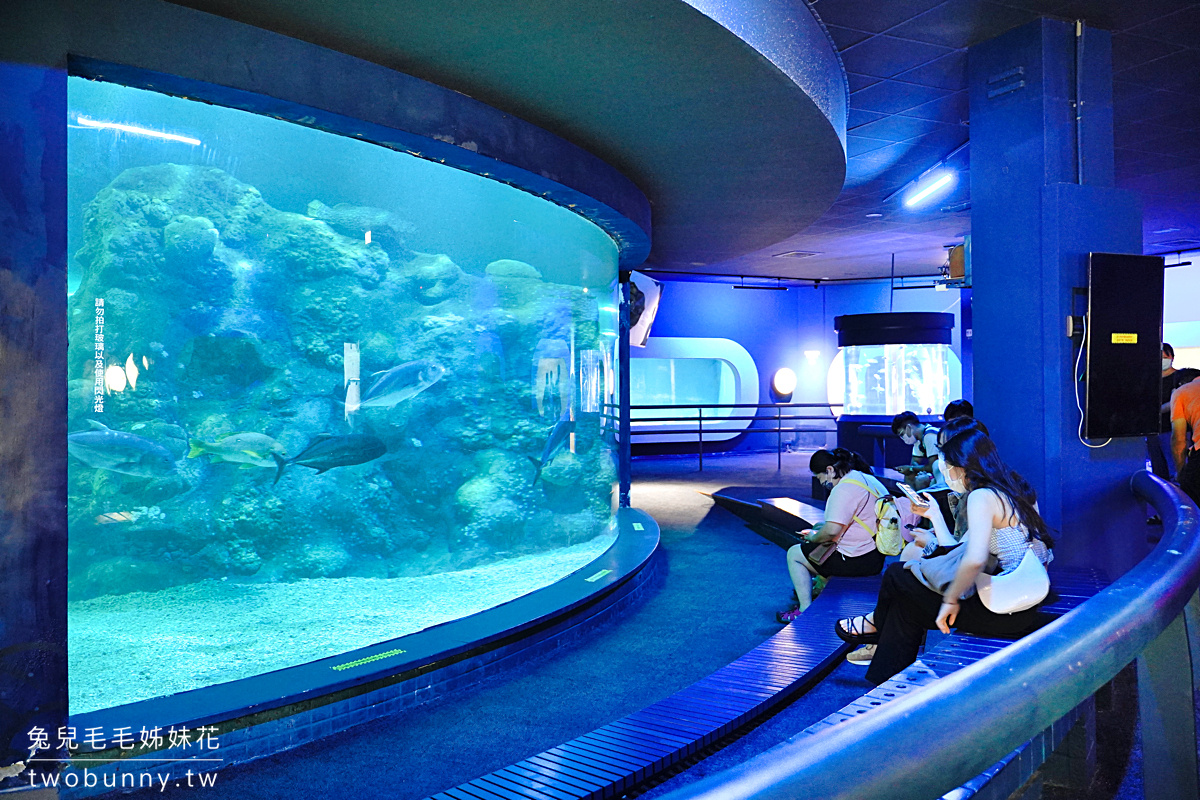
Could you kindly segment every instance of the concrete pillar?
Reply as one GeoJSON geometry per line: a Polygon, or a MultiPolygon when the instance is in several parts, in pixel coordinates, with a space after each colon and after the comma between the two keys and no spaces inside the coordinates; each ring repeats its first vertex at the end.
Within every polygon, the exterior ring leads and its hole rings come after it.
{"type": "Polygon", "coordinates": [[[1136,195],[1113,188],[1111,36],[1106,32],[1044,18],[969,49],[973,271],[974,403],[978,417],[988,425],[1005,459],[1035,486],[1045,520],[1057,531],[1059,561],[1106,568],[1114,578],[1145,553],[1145,509],[1134,503],[1128,488],[1129,475],[1144,464],[1145,448],[1142,439],[1117,439],[1101,449],[1090,449],[1078,440],[1079,413],[1075,405],[1074,346],[1066,336],[1065,317],[1084,312],[1072,289],[1087,286],[1087,252],[1141,253],[1141,208],[1136,195]],[[1076,120],[1076,97],[1082,99],[1076,120]]]}

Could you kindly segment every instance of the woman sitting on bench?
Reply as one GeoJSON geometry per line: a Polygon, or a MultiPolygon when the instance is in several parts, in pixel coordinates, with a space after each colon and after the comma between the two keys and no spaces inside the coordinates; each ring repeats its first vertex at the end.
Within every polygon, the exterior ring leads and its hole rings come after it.
{"type": "Polygon", "coordinates": [[[859,454],[842,448],[831,451],[817,450],[810,460],[810,470],[820,483],[830,489],[825,512],[825,523],[800,532],[803,542],[790,548],[787,553],[788,570],[795,588],[798,605],[788,611],[777,613],[779,622],[790,623],[811,604],[813,578],[822,583],[829,577],[858,577],[878,574],[882,569],[885,557],[876,549],[874,538],[877,521],[875,509],[877,499],[888,494],[886,488],[872,475],[870,467],[859,454]]]}
{"type": "MultiPolygon", "coordinates": [[[[975,429],[951,437],[942,449],[943,470],[951,489],[967,494],[967,532],[964,542],[946,553],[890,566],[884,574],[875,610],[869,614],[837,621],[835,630],[842,639],[856,645],[878,643],[866,677],[871,683],[880,684],[915,662],[925,630],[936,628],[949,634],[951,626],[980,635],[1009,636],[1024,634],[1035,626],[1037,607],[1009,614],[997,614],[987,609],[975,592],[975,578],[992,562],[991,574],[1003,574],[1015,570],[1030,547],[1043,565],[1051,562],[1053,542],[1037,509],[1035,493],[1029,483],[1002,462],[991,439],[975,429]]],[[[932,521],[940,543],[954,542],[938,504],[913,508],[932,521]]]]}

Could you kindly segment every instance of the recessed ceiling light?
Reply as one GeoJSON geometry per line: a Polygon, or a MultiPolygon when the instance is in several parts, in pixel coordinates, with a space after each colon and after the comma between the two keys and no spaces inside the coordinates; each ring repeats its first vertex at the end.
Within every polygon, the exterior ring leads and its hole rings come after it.
{"type": "Polygon", "coordinates": [[[869,213],[865,215],[868,218],[879,218],[883,216],[883,214],[881,213],[869,213]]]}

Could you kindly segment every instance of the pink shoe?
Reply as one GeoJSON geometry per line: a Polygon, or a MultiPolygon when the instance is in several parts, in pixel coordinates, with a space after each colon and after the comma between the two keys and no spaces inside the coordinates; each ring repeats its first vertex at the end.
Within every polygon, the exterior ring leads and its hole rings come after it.
{"type": "Polygon", "coordinates": [[[787,611],[779,612],[776,615],[777,621],[783,624],[788,624],[798,618],[803,612],[798,605],[787,611]]]}

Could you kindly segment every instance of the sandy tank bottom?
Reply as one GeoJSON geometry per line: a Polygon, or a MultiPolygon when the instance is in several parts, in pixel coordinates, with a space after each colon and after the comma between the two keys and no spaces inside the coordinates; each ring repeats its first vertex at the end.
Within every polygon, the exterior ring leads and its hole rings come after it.
{"type": "Polygon", "coordinates": [[[75,714],[230,681],[319,659],[408,634],[508,602],[569,575],[603,553],[616,539],[608,533],[587,542],[540,554],[505,559],[486,566],[427,576],[383,579],[357,577],[313,579],[290,583],[248,584],[211,580],[150,593],[138,592],[70,603],[69,612],[70,713],[75,714]]]}

